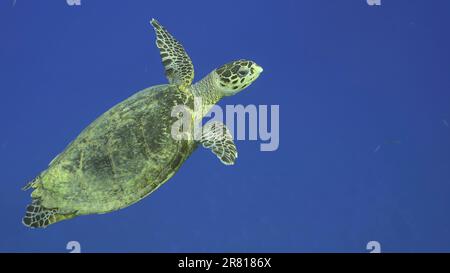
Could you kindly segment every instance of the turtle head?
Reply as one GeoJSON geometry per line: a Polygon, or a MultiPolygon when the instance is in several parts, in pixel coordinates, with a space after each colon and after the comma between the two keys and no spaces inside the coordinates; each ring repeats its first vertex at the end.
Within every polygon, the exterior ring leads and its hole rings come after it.
{"type": "Polygon", "coordinates": [[[220,89],[223,93],[223,95],[228,96],[233,95],[241,91],[247,87],[258,78],[263,69],[254,62],[247,60],[238,60],[226,64],[215,70],[218,77],[218,84],[220,89]]]}

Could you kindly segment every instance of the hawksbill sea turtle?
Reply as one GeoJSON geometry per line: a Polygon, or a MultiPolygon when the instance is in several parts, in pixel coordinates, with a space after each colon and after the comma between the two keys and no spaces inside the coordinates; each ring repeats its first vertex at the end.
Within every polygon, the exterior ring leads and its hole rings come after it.
{"type": "Polygon", "coordinates": [[[33,189],[31,204],[27,206],[25,215],[22,221],[25,226],[33,228],[43,228],[60,221],[82,215],[107,213],[127,207],[149,195],[174,175],[183,163],[200,144],[209,149],[225,164],[233,165],[237,157],[237,151],[230,132],[223,123],[216,121],[208,123],[202,127],[199,137],[194,138],[194,126],[188,126],[187,134],[192,137],[182,138],[173,137],[171,128],[180,118],[172,115],[172,109],[178,105],[184,105],[193,110],[195,98],[201,98],[201,111],[195,110],[189,112],[188,125],[193,125],[196,119],[203,118],[209,108],[224,97],[233,95],[244,89],[257,79],[263,69],[254,62],[247,60],[233,61],[214,70],[201,80],[193,85],[194,71],[191,60],[180,43],[156,20],[152,18],[151,23],[156,33],[156,42],[169,83],[146,88],[113,107],[95,120],[51,162],[48,167],[22,189],[33,189]]]}

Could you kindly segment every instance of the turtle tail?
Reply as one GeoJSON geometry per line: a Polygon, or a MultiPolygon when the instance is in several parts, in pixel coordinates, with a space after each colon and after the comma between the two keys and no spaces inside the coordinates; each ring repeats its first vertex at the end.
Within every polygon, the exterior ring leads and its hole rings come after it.
{"type": "Polygon", "coordinates": [[[26,226],[32,228],[44,228],[51,224],[58,222],[63,220],[72,218],[76,216],[75,213],[67,214],[61,214],[57,208],[49,209],[41,205],[41,201],[38,199],[33,199],[31,204],[27,206],[25,215],[22,220],[22,223],[26,226]]]}

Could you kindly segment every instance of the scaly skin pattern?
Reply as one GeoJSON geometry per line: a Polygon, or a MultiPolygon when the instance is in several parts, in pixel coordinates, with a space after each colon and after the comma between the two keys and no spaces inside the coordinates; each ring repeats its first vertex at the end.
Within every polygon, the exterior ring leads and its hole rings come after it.
{"type": "Polygon", "coordinates": [[[170,116],[174,105],[186,105],[193,110],[193,96],[190,92],[182,91],[175,85],[161,85],[148,88],[123,101],[102,115],[86,128],[34,181],[32,197],[40,200],[43,207],[50,208],[58,208],[60,213],[78,215],[109,212],[126,207],[140,200],[155,190],[171,177],[196,148],[197,144],[192,140],[176,140],[171,135],[171,127],[178,118],[170,116]]]}

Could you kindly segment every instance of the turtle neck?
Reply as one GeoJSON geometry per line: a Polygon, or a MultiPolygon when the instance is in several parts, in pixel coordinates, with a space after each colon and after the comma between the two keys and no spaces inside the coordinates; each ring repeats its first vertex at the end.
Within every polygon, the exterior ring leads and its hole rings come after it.
{"type": "Polygon", "coordinates": [[[197,104],[201,103],[201,115],[202,117],[207,114],[214,104],[215,105],[223,96],[221,91],[218,87],[216,83],[215,72],[213,71],[206,76],[201,80],[192,85],[190,89],[196,100],[197,104]]]}

